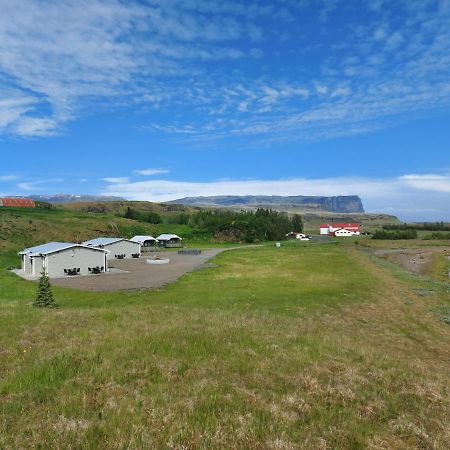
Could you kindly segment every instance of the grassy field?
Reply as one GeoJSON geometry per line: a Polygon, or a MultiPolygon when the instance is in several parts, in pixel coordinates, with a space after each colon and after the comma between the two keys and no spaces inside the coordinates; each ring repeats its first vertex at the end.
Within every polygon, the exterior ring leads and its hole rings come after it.
{"type": "Polygon", "coordinates": [[[449,281],[450,267],[450,258],[449,260],[450,255],[437,254],[433,256],[432,263],[426,274],[435,279],[443,281],[449,281]]]}
{"type": "Polygon", "coordinates": [[[178,282],[162,290],[105,294],[54,288],[59,309],[39,311],[30,307],[36,287],[3,269],[15,261],[12,242],[0,256],[0,449],[29,448],[130,449],[153,448],[188,449],[248,448],[271,449],[447,448],[449,440],[449,389],[450,327],[444,320],[450,314],[449,285],[409,274],[387,262],[371,257],[353,244],[287,244],[278,249],[271,245],[225,252],[212,261],[217,267],[189,273],[178,282]]]}

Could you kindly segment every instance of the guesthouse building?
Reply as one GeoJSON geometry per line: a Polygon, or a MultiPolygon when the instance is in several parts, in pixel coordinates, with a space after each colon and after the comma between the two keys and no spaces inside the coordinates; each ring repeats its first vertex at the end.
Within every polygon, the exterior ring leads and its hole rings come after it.
{"type": "Polygon", "coordinates": [[[108,237],[101,237],[90,240],[83,242],[83,245],[90,247],[96,248],[103,249],[107,251],[107,260],[118,259],[125,259],[138,258],[141,253],[141,243],[122,238],[108,237]]]}
{"type": "Polygon", "coordinates": [[[157,237],[158,242],[161,246],[168,247],[168,248],[173,247],[182,247],[182,238],[174,234],[162,234],[157,237]]]}
{"type": "Polygon", "coordinates": [[[94,248],[79,244],[60,242],[49,242],[49,243],[27,248],[17,254],[21,257],[21,269],[23,273],[29,276],[39,276],[43,270],[50,277],[62,277],[69,274],[80,275],[86,275],[91,273],[94,267],[97,273],[107,271],[107,264],[106,251],[98,248],[94,248]]]}
{"type": "Polygon", "coordinates": [[[151,236],[144,236],[138,235],[131,238],[131,241],[140,243],[142,248],[156,247],[158,244],[158,240],[155,238],[151,236]]]}

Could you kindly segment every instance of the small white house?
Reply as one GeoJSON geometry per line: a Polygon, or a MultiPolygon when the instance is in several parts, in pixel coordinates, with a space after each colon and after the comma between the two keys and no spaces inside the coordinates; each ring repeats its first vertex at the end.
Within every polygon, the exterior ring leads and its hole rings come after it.
{"type": "Polygon", "coordinates": [[[356,223],[333,223],[329,224],[320,224],[320,235],[341,236],[347,236],[360,235],[360,224],[356,223]],[[334,234],[339,230],[346,230],[351,232],[351,234],[344,232],[339,233],[341,234],[334,234]]]}
{"type": "Polygon", "coordinates": [[[97,268],[101,272],[107,271],[107,251],[78,244],[61,242],[50,242],[50,243],[28,248],[27,248],[17,254],[21,256],[21,268],[24,273],[31,276],[39,276],[43,269],[49,277],[62,277],[66,275],[68,271],[74,271],[73,274],[86,275],[91,273],[90,268],[97,268]]]}
{"type": "Polygon", "coordinates": [[[108,254],[107,255],[108,260],[115,259],[130,259],[134,257],[139,257],[141,253],[141,243],[121,238],[100,237],[90,240],[83,242],[83,245],[102,249],[107,250],[108,254]]]}
{"type": "Polygon", "coordinates": [[[158,240],[155,238],[151,236],[144,236],[138,235],[131,238],[131,241],[140,243],[142,247],[156,247],[158,244],[158,240]]]}
{"type": "Polygon", "coordinates": [[[174,234],[161,234],[161,235],[157,237],[157,239],[160,244],[161,245],[165,247],[178,247],[182,246],[182,238],[174,234]]]}
{"type": "Polygon", "coordinates": [[[329,234],[331,230],[330,229],[330,225],[328,224],[321,224],[320,227],[320,235],[327,235],[329,234]]]}
{"type": "Polygon", "coordinates": [[[334,236],[339,237],[348,237],[356,235],[356,233],[350,230],[343,228],[342,229],[338,229],[332,232],[334,236]]]}

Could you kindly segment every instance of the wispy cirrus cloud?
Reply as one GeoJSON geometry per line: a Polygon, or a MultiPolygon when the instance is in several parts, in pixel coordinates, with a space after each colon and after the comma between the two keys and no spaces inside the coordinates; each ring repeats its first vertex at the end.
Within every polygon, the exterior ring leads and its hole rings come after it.
{"type": "Polygon", "coordinates": [[[20,190],[27,191],[35,193],[38,191],[45,191],[53,188],[54,183],[61,183],[65,180],[62,178],[50,178],[46,179],[42,179],[30,181],[26,181],[18,183],[17,186],[20,190]]]}
{"type": "Polygon", "coordinates": [[[232,44],[241,39],[257,40],[262,32],[256,24],[251,22],[251,17],[279,15],[275,6],[259,8],[260,4],[247,5],[238,1],[231,1],[226,5],[213,5],[208,2],[142,2],[135,0],[81,0],[77,1],[33,0],[18,2],[0,1],[0,89],[7,92],[5,98],[0,100],[0,132],[24,136],[44,136],[59,132],[66,123],[85,113],[94,102],[124,104],[124,99],[146,101],[154,105],[172,99],[180,93],[172,90],[172,80],[182,76],[189,76],[199,72],[200,68],[192,68],[192,61],[224,60],[242,58],[246,52],[232,44]],[[168,77],[169,82],[161,82],[161,78],[168,77]]]}
{"type": "MultiPolygon", "coordinates": [[[[327,22],[330,37],[329,50],[320,52],[322,58],[320,70],[304,68],[305,75],[283,80],[284,88],[277,79],[255,80],[245,79],[236,84],[240,87],[223,87],[218,98],[222,99],[221,106],[209,110],[210,114],[188,121],[179,120],[168,123],[151,123],[149,128],[186,141],[206,141],[244,137],[251,140],[262,138],[267,142],[274,140],[328,139],[333,137],[366,133],[426,114],[449,110],[450,104],[450,83],[448,77],[450,70],[450,11],[446,1],[431,0],[426,2],[415,0],[393,2],[383,1],[357,6],[367,9],[364,22],[348,22],[342,31],[337,32],[333,27],[333,15],[356,7],[356,2],[330,2],[319,10],[320,20],[327,22]],[[283,93],[302,89],[305,95],[298,97],[283,93]]],[[[317,48],[313,47],[303,53],[313,55],[317,48]]]]}
{"type": "Polygon", "coordinates": [[[137,1],[113,0],[29,0],[22,2],[0,1],[0,133],[22,136],[48,136],[62,132],[67,123],[94,110],[114,108],[131,108],[162,111],[157,120],[139,118],[138,128],[193,142],[241,138],[256,141],[315,139],[368,132],[425,113],[437,113],[450,107],[450,10],[447,0],[378,0],[373,2],[314,0],[298,2],[282,0],[245,2],[240,0],[217,2],[198,0],[137,1]],[[355,7],[362,10],[361,17],[353,14],[355,7]],[[317,38],[317,29],[322,31],[321,40],[317,38]]]}

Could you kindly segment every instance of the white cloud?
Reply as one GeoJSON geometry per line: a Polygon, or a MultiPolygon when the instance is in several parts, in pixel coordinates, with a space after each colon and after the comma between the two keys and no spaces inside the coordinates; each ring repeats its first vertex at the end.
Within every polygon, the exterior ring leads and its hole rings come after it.
{"type": "Polygon", "coordinates": [[[349,177],[314,179],[249,180],[226,180],[206,182],[193,182],[158,180],[152,180],[112,185],[105,188],[103,194],[125,197],[131,200],[167,201],[190,196],[234,195],[316,195],[325,196],[348,195],[360,195],[368,212],[386,212],[400,215],[400,217],[415,220],[450,220],[450,198],[448,188],[450,184],[450,175],[427,175],[427,182],[423,184],[410,182],[422,179],[420,175],[408,175],[391,178],[373,178],[349,177]],[[439,178],[439,186],[433,183],[431,177],[439,178]]]}
{"type": "Polygon", "coordinates": [[[22,190],[36,192],[37,190],[44,191],[42,190],[47,190],[49,189],[47,185],[56,183],[60,183],[64,181],[64,179],[60,178],[52,178],[50,179],[44,179],[32,181],[22,182],[17,184],[17,187],[22,190]]]}
{"type": "Polygon", "coordinates": [[[49,118],[27,117],[23,117],[17,124],[16,131],[19,135],[24,136],[39,136],[44,137],[53,135],[57,133],[59,126],[58,122],[54,120],[49,118]]]}
{"type": "Polygon", "coordinates": [[[107,178],[102,178],[102,180],[108,183],[115,184],[121,184],[130,182],[128,177],[105,177],[107,178]]]}
{"type": "Polygon", "coordinates": [[[7,182],[16,180],[19,177],[15,175],[0,175],[0,182],[7,182]]]}
{"type": "Polygon", "coordinates": [[[141,170],[136,170],[133,172],[139,175],[150,176],[161,174],[166,174],[171,172],[167,169],[139,169],[141,170]]]}
{"type": "Polygon", "coordinates": [[[433,174],[427,174],[421,175],[413,174],[411,175],[405,175],[399,178],[406,184],[411,187],[420,190],[424,190],[440,192],[445,193],[450,193],[450,176],[439,175],[433,174]]]}

